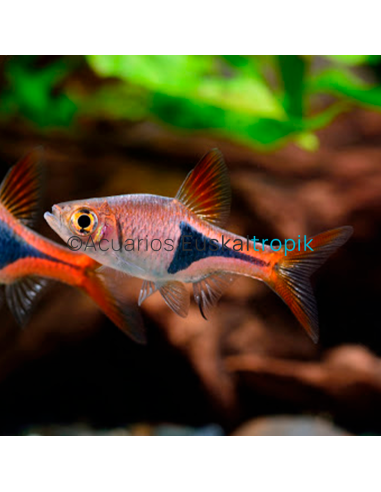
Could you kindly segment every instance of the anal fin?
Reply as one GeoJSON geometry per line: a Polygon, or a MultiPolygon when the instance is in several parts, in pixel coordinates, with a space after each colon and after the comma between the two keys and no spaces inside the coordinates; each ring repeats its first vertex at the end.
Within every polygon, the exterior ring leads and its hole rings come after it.
{"type": "Polygon", "coordinates": [[[236,279],[236,275],[225,273],[215,273],[194,284],[193,285],[194,298],[199,307],[201,313],[204,318],[207,319],[211,311],[215,306],[225,291],[232,283],[236,279]]]}
{"type": "Polygon", "coordinates": [[[43,278],[27,277],[12,284],[6,285],[5,290],[7,304],[19,325],[23,327],[27,324],[32,310],[39,299],[40,299],[47,287],[52,281],[43,278]]]}
{"type": "Polygon", "coordinates": [[[166,303],[175,313],[184,318],[188,315],[190,304],[190,297],[188,291],[182,283],[178,281],[170,281],[159,287],[159,290],[166,303]]]}

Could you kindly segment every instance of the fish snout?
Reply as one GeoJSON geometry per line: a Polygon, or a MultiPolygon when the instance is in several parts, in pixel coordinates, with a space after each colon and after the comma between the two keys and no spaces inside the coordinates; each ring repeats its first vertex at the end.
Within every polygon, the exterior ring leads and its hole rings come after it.
{"type": "Polygon", "coordinates": [[[53,205],[52,210],[52,212],[45,212],[44,217],[47,222],[54,231],[61,222],[61,212],[62,212],[61,208],[57,205],[53,205]]]}
{"type": "Polygon", "coordinates": [[[61,217],[62,209],[57,205],[53,205],[52,209],[52,213],[58,220],[61,217]]]}

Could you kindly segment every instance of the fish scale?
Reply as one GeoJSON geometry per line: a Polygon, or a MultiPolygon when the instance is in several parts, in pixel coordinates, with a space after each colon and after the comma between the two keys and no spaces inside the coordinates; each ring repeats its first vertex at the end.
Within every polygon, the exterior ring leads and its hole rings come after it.
{"type": "Polygon", "coordinates": [[[126,198],[128,201],[128,207],[131,212],[130,216],[126,216],[123,212],[124,206],[116,212],[117,219],[121,225],[124,241],[128,239],[134,239],[136,243],[140,238],[140,245],[139,250],[135,247],[135,251],[127,251],[123,249],[122,254],[127,260],[144,269],[149,275],[145,278],[154,280],[159,276],[165,275],[172,260],[174,245],[180,234],[177,225],[173,220],[173,199],[157,197],[151,202],[147,202],[142,196],[136,195],[131,195],[126,198]],[[172,252],[171,247],[165,244],[165,240],[172,240],[172,252]],[[151,221],[146,220],[148,216],[155,217],[155,220],[151,221]]]}

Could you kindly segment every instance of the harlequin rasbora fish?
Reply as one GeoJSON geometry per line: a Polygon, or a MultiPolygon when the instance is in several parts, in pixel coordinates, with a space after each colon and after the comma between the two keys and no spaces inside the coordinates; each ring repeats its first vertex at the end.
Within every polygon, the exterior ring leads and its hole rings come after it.
{"type": "Polygon", "coordinates": [[[96,271],[100,266],[98,262],[86,255],[74,252],[43,237],[31,230],[39,211],[41,185],[42,149],[35,149],[10,169],[0,186],[0,284],[5,285],[5,297],[8,305],[19,324],[23,325],[27,322],[33,305],[48,284],[48,279],[57,280],[76,287],[85,292],[93,299],[104,313],[120,328],[139,342],[144,342],[144,334],[141,330],[139,322],[129,307],[116,297],[116,293],[112,291],[112,277],[108,278],[106,274],[96,271]]]}
{"type": "Polygon", "coordinates": [[[72,236],[91,239],[92,247],[85,248],[85,252],[100,263],[143,279],[143,285],[140,293],[139,305],[157,289],[174,312],[185,318],[188,312],[190,301],[188,292],[182,283],[193,283],[194,297],[204,317],[217,302],[225,290],[239,274],[265,281],[286,303],[315,342],[318,338],[318,321],[316,304],[309,277],[336,249],[345,243],[352,233],[352,228],[348,226],[328,231],[311,238],[308,246],[314,250],[286,252],[283,246],[279,251],[273,251],[269,246],[250,242],[253,247],[239,251],[233,247],[234,241],[239,240],[246,244],[246,239],[220,228],[229,214],[230,206],[230,186],[226,167],[221,153],[216,149],[209,152],[188,175],[175,198],[170,198],[146,194],[125,195],[73,201],[54,205],[51,213],[45,213],[45,220],[65,242],[72,236]],[[138,242],[139,247],[127,247],[126,240],[138,242]],[[151,241],[159,239],[162,247],[158,249],[159,244],[151,241]],[[152,247],[145,247],[147,237],[152,247]]]}

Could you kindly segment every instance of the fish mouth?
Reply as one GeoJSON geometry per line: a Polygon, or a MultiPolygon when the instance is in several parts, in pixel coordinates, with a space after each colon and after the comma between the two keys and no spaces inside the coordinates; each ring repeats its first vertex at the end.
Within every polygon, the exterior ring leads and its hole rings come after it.
{"type": "Polygon", "coordinates": [[[55,204],[52,208],[52,213],[48,212],[45,212],[44,217],[47,222],[51,228],[57,232],[58,229],[61,222],[61,217],[60,208],[56,205],[55,204]]]}

